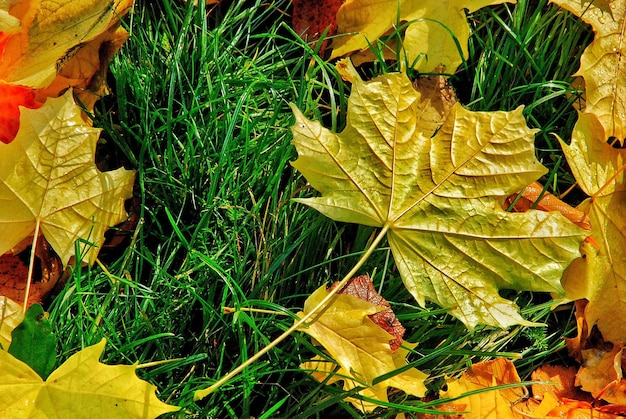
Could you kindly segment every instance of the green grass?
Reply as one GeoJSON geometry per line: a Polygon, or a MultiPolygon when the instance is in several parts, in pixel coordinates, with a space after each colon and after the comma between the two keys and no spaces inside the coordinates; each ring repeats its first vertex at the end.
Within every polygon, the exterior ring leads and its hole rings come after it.
{"type": "MultiPolygon", "coordinates": [[[[140,201],[140,225],[123,253],[102,254],[108,272],[97,266],[77,268],[49,308],[61,344],[61,360],[104,337],[109,341],[103,360],[108,363],[142,363],[171,359],[169,363],[140,370],[141,377],[156,384],[161,398],[184,408],[188,417],[362,417],[339,388],[315,382],[297,367],[319,351],[304,334],[294,334],[260,361],[201,402],[193,403],[193,391],[206,387],[250,357],[291,324],[306,297],[322,284],[342,278],[371,240],[374,229],[332,222],[310,208],[291,202],[291,197],[315,195],[288,163],[296,158],[289,129],[294,120],[287,103],[293,102],[309,116],[336,130],[342,128],[348,90],[333,68],[289,30],[289,1],[283,0],[227,2],[214,10],[177,1],[139,1],[125,21],[131,37],[111,65],[111,95],[100,102],[95,119],[120,163],[138,170],[135,195],[140,201]],[[239,310],[248,308],[272,310],[277,314],[263,314],[239,310]],[[235,314],[223,314],[223,306],[238,309],[235,314]]],[[[557,194],[573,183],[551,132],[567,139],[576,115],[570,99],[580,93],[568,87],[589,31],[571,16],[542,1],[519,1],[519,5],[506,5],[474,13],[470,18],[475,35],[470,41],[471,58],[453,82],[465,103],[473,110],[511,109],[525,103],[529,125],[541,128],[537,143],[541,160],[552,169],[547,182],[557,194]]],[[[406,340],[419,343],[410,364],[432,375],[427,384],[433,392],[439,389],[445,375],[456,375],[470,363],[494,356],[523,354],[516,362],[523,379],[538,365],[559,358],[563,335],[572,330],[571,311],[551,312],[548,295],[508,292],[523,308],[525,318],[548,323],[547,328],[498,330],[482,327],[471,336],[461,324],[435,306],[419,307],[401,284],[388,247],[382,246],[365,265],[407,329],[406,340]]],[[[394,394],[390,400],[416,410],[433,405],[394,394]]],[[[401,410],[392,408],[375,416],[392,417],[401,410]]]]}

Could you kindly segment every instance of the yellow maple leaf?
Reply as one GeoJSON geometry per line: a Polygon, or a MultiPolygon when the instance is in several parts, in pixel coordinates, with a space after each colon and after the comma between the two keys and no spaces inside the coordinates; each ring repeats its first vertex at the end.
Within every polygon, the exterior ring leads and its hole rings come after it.
{"type": "Polygon", "coordinates": [[[583,191],[591,196],[577,208],[588,214],[592,227],[592,236],[596,242],[585,242],[581,248],[583,257],[574,261],[563,276],[563,284],[569,298],[590,300],[584,311],[585,318],[590,327],[597,324],[605,340],[613,342],[626,342],[626,325],[622,320],[626,315],[626,179],[623,169],[626,162],[626,150],[614,148],[607,144],[605,135],[596,116],[590,113],[585,113],[580,115],[573,132],[570,146],[561,141],[562,148],[573,173],[583,191]]]}
{"type": "Polygon", "coordinates": [[[624,35],[626,28],[626,0],[617,0],[597,2],[586,0],[550,0],[550,1],[575,14],[592,26],[595,34],[594,40],[585,50],[581,58],[581,66],[575,75],[582,76],[585,81],[585,112],[594,113],[604,129],[606,138],[615,137],[622,142],[626,137],[626,73],[624,66],[623,57],[626,53],[626,42],[624,42],[624,35]]]}
{"type": "MultiPolygon", "coordinates": [[[[503,389],[494,389],[487,391],[477,392],[463,397],[449,404],[438,406],[437,410],[454,410],[450,407],[456,406],[460,409],[468,412],[461,416],[465,419],[498,419],[517,418],[510,408],[514,403],[523,399],[527,393],[526,389],[522,386],[503,389]]],[[[458,380],[448,380],[447,385],[447,390],[441,392],[441,397],[452,398],[458,397],[470,392],[506,384],[520,383],[520,379],[512,362],[503,358],[493,360],[472,365],[458,380]]]]}
{"type": "Polygon", "coordinates": [[[92,128],[83,121],[80,108],[73,102],[71,90],[60,98],[48,99],[44,106],[36,110],[22,109],[20,129],[14,142],[0,146],[0,200],[3,210],[0,216],[0,254],[5,253],[23,239],[40,230],[66,265],[75,253],[74,244],[79,238],[90,243],[81,245],[84,260],[93,262],[97,254],[97,248],[103,243],[105,230],[125,219],[124,201],[131,197],[134,180],[134,171],[121,169],[102,173],[95,167],[94,156],[100,129],[92,128]]]}
{"type": "Polygon", "coordinates": [[[464,0],[433,0],[411,1],[383,0],[347,0],[338,11],[337,16],[338,34],[345,34],[334,39],[331,58],[343,56],[350,53],[368,49],[369,45],[400,23],[409,22],[402,44],[409,64],[415,69],[421,72],[431,72],[442,66],[447,72],[453,72],[468,56],[467,42],[470,30],[464,10],[472,12],[489,5],[501,4],[512,0],[481,0],[468,2],[464,0]]]}
{"type": "Polygon", "coordinates": [[[12,4],[9,9],[5,1],[5,8],[13,19],[0,19],[0,33],[4,32],[11,33],[3,43],[2,58],[0,62],[0,80],[12,83],[38,88],[46,87],[56,76],[58,67],[62,66],[76,51],[82,45],[99,34],[118,21],[118,17],[130,7],[132,0],[60,0],[56,1],[25,1],[12,4]],[[15,19],[19,19],[21,30],[16,31],[15,19]]]}
{"type": "Polygon", "coordinates": [[[30,418],[117,418],[155,418],[162,414],[179,410],[179,408],[161,402],[155,395],[155,386],[136,377],[137,365],[121,365],[109,366],[98,362],[107,341],[103,339],[98,344],[88,347],[73,355],[57,369],[45,381],[27,365],[15,358],[7,352],[0,350],[0,416],[13,419],[30,418]]]}
{"type": "Polygon", "coordinates": [[[436,135],[423,129],[419,114],[421,95],[414,90],[409,79],[404,74],[389,74],[365,83],[356,76],[348,104],[347,126],[342,133],[336,134],[307,119],[293,106],[297,121],[292,128],[299,159],[292,163],[323,196],[295,200],[311,206],[334,220],[380,227],[385,231],[401,276],[407,288],[421,305],[428,299],[448,309],[471,329],[480,323],[506,327],[513,324],[527,324],[519,314],[516,305],[498,295],[498,288],[562,292],[560,281],[563,270],[578,254],[578,247],[586,233],[559,213],[534,211],[522,213],[507,213],[501,209],[505,197],[520,190],[547,171],[534,156],[534,131],[527,128],[521,108],[511,112],[470,112],[458,104],[454,105],[436,135]]]}
{"type": "MultiPolygon", "coordinates": [[[[326,311],[313,322],[300,329],[311,336],[328,351],[337,364],[324,361],[318,357],[300,366],[304,369],[313,371],[313,376],[321,382],[330,377],[328,384],[338,381],[344,381],[344,389],[349,390],[358,387],[364,387],[357,392],[364,396],[387,402],[387,388],[392,387],[400,389],[407,393],[420,397],[425,395],[426,389],[423,383],[427,375],[415,369],[406,370],[374,385],[375,379],[407,365],[406,360],[408,349],[416,346],[403,341],[403,346],[392,353],[389,342],[394,337],[374,323],[368,316],[386,308],[377,306],[351,295],[337,294],[334,301],[326,311]],[[338,363],[340,370],[334,372],[338,363]]],[[[306,300],[303,312],[299,312],[298,316],[302,317],[316,306],[328,293],[323,285],[306,300]]],[[[353,404],[364,411],[372,411],[378,405],[353,398],[349,398],[353,404]]]]}

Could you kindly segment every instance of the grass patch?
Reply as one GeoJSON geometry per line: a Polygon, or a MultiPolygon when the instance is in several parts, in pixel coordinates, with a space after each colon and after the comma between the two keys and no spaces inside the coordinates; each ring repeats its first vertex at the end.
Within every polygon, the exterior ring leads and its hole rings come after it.
{"type": "MultiPolygon", "coordinates": [[[[61,359],[106,337],[105,363],[142,363],[165,359],[174,361],[139,372],[159,387],[161,398],[184,408],[190,417],[361,417],[338,388],[317,383],[297,368],[317,351],[305,335],[295,334],[266,357],[202,402],[193,403],[193,391],[205,387],[253,355],[294,321],[289,314],[300,309],[305,298],[320,285],[342,278],[372,238],[372,228],[332,222],[308,207],[290,202],[291,197],[314,195],[288,163],[296,157],[289,128],[294,121],[287,103],[293,102],[310,117],[322,120],[330,129],[342,128],[348,90],[333,67],[288,29],[289,0],[226,2],[215,9],[166,0],[155,2],[139,0],[126,21],[131,37],[111,66],[111,95],[100,102],[94,123],[104,128],[103,138],[114,146],[118,162],[139,171],[135,194],[140,203],[138,215],[142,220],[123,254],[101,255],[107,266],[77,269],[49,309],[62,346],[61,359]],[[249,312],[246,308],[271,310],[276,314],[249,312]],[[223,314],[223,306],[238,309],[234,314],[223,314]]],[[[519,4],[481,10],[470,17],[474,34],[470,41],[471,58],[454,83],[462,99],[474,110],[512,109],[524,103],[529,124],[541,129],[537,142],[541,159],[552,169],[546,180],[554,192],[564,191],[573,181],[551,132],[567,139],[576,116],[570,102],[580,93],[569,86],[585,42],[590,41],[590,33],[577,19],[543,2],[520,0],[519,4]]],[[[513,294],[527,319],[548,323],[548,328],[531,330],[518,327],[505,331],[483,328],[470,335],[460,323],[435,306],[419,307],[401,284],[388,248],[382,246],[365,266],[408,330],[406,340],[419,343],[411,364],[433,375],[427,385],[436,392],[445,375],[456,375],[471,362],[494,356],[524,357],[516,362],[523,378],[537,365],[558,357],[563,335],[572,329],[570,311],[551,313],[547,296],[525,293],[513,294]]],[[[429,405],[394,394],[390,401],[421,409],[429,405]]],[[[391,408],[382,415],[392,418],[399,410],[391,408]]]]}

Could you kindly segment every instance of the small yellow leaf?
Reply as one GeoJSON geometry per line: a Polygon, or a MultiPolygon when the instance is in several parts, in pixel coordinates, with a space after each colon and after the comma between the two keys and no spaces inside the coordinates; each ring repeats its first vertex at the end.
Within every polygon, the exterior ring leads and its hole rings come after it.
{"type": "Polygon", "coordinates": [[[15,419],[38,418],[109,419],[140,418],[144,419],[155,418],[162,414],[177,411],[178,407],[165,404],[158,399],[155,394],[156,386],[137,378],[136,373],[137,365],[121,365],[109,366],[98,362],[107,341],[103,339],[100,343],[86,348],[72,356],[56,370],[44,381],[28,366],[4,351],[0,351],[0,416],[15,419]]]}
{"type": "MultiPolygon", "coordinates": [[[[403,341],[403,346],[392,353],[389,342],[393,337],[372,321],[368,316],[384,309],[353,296],[338,293],[329,308],[311,324],[300,329],[311,336],[324,347],[340,367],[337,372],[333,372],[337,365],[316,358],[302,365],[301,368],[314,371],[311,375],[322,382],[330,375],[329,384],[338,381],[344,381],[344,389],[348,390],[357,387],[364,387],[358,394],[387,402],[387,387],[394,387],[416,396],[424,396],[426,389],[423,383],[427,375],[415,369],[410,369],[373,385],[375,379],[407,365],[406,360],[408,353],[407,347],[411,348],[415,345],[403,341]]],[[[323,285],[306,300],[303,312],[299,312],[298,316],[302,317],[320,302],[328,293],[323,285]]],[[[371,411],[377,406],[373,403],[368,403],[355,399],[350,399],[353,404],[364,411],[371,411]]]]}
{"type": "Polygon", "coordinates": [[[22,322],[24,315],[24,311],[21,305],[4,296],[0,296],[0,350],[7,351],[12,340],[12,331],[22,322]]]}
{"type": "Polygon", "coordinates": [[[368,49],[369,43],[373,43],[384,34],[402,22],[409,22],[402,45],[405,51],[409,65],[420,72],[431,72],[439,67],[451,73],[468,57],[467,41],[469,37],[469,28],[464,10],[472,12],[486,6],[503,3],[510,0],[481,0],[468,2],[464,0],[424,0],[411,2],[392,0],[347,0],[337,13],[338,34],[346,34],[333,40],[333,50],[331,58],[338,57],[351,53],[368,49]]]}
{"type": "MultiPolygon", "coordinates": [[[[73,102],[71,89],[62,98],[48,99],[43,107],[35,110],[22,109],[20,129],[13,143],[0,146],[0,201],[2,208],[0,215],[0,254],[4,253],[28,236],[32,235],[38,221],[44,235],[65,265],[75,253],[74,243],[81,238],[98,247],[103,243],[105,230],[125,219],[124,201],[131,197],[135,172],[122,169],[101,173],[95,166],[94,155],[100,129],[92,128],[83,121],[80,108],[73,102]]],[[[94,262],[98,250],[83,243],[81,247],[85,261],[94,262]]]]}

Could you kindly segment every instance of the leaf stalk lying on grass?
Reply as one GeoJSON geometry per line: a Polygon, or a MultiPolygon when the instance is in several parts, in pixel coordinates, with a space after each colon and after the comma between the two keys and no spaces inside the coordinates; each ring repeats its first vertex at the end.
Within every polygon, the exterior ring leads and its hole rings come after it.
{"type": "Polygon", "coordinates": [[[354,266],[337,285],[333,290],[329,291],[326,297],[306,315],[295,322],[292,326],[246,361],[220,379],[212,385],[204,389],[200,390],[194,392],[194,400],[200,400],[211,394],[222,385],[244,370],[248,366],[255,362],[278,344],[288,337],[297,329],[307,322],[311,320],[315,321],[315,318],[323,313],[331,304],[337,292],[343,288],[346,283],[356,275],[358,271],[368,259],[385,236],[390,227],[387,223],[381,229],[369,247],[354,266]]]}

